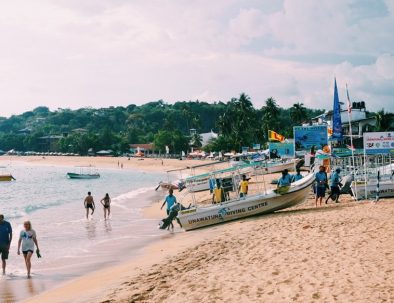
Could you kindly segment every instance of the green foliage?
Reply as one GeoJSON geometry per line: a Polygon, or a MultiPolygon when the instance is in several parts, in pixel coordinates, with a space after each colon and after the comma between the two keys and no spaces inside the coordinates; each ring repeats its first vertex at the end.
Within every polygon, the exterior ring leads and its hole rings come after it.
{"type": "Polygon", "coordinates": [[[27,112],[7,118],[0,117],[0,149],[5,150],[15,149],[22,151],[46,151],[40,141],[40,137],[51,135],[63,135],[57,144],[58,151],[77,153],[87,155],[89,148],[95,151],[111,149],[119,153],[129,151],[129,144],[144,143],[153,143],[158,151],[165,153],[165,146],[169,146],[171,154],[189,150],[191,146],[199,149],[202,143],[200,136],[189,137],[189,130],[193,128],[199,133],[205,133],[214,130],[220,134],[218,138],[203,148],[208,151],[217,151],[240,150],[242,146],[249,146],[253,143],[265,143],[268,129],[273,129],[288,137],[292,137],[292,128],[295,123],[290,121],[299,121],[311,118],[323,112],[305,108],[302,103],[298,103],[289,109],[280,108],[273,98],[268,98],[263,109],[256,109],[247,95],[243,93],[237,98],[233,98],[228,103],[218,102],[211,104],[199,101],[179,101],[172,105],[161,100],[150,102],[140,106],[134,105],[104,108],[59,109],[52,111],[42,106],[27,112]]]}
{"type": "Polygon", "coordinates": [[[154,137],[154,145],[156,150],[162,153],[166,153],[166,147],[167,145],[171,154],[179,154],[183,151],[187,153],[189,145],[189,137],[184,135],[178,130],[173,131],[167,130],[160,130],[154,137]]]}

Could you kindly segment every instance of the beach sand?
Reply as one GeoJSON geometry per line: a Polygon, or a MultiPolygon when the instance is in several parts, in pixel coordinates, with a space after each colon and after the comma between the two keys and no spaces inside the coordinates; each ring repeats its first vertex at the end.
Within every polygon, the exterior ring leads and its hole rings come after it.
{"type": "MultiPolygon", "coordinates": [[[[394,302],[394,199],[385,199],[377,203],[365,202],[355,202],[348,196],[341,197],[341,203],[325,205],[315,209],[312,194],[305,203],[294,208],[273,214],[249,218],[185,233],[177,227],[174,233],[163,231],[163,239],[146,247],[143,254],[133,260],[89,274],[34,297],[27,302],[186,302],[394,302]]],[[[139,164],[124,167],[151,170],[164,169],[152,159],[141,161],[131,159],[139,164]]],[[[163,217],[159,202],[155,202],[143,212],[146,217],[159,219],[163,217]]],[[[117,158],[107,158],[94,163],[98,168],[117,165],[117,158]]],[[[186,162],[175,160],[165,160],[165,169],[173,169],[186,162]]],[[[71,160],[64,165],[81,165],[84,160],[71,160]]],[[[56,159],[42,159],[46,164],[59,163],[56,159]]]]}
{"type": "Polygon", "coordinates": [[[214,161],[208,160],[186,160],[172,159],[150,158],[134,158],[132,157],[129,159],[125,157],[84,157],[52,156],[44,156],[46,157],[38,156],[1,156],[0,161],[3,165],[14,162],[25,162],[30,164],[45,165],[68,166],[72,167],[77,166],[87,166],[91,165],[100,168],[104,168],[121,169],[119,165],[123,164],[123,169],[131,169],[149,172],[164,172],[170,170],[179,169],[202,164],[212,163],[214,161]]]}
{"type": "MultiPolygon", "coordinates": [[[[346,202],[315,208],[310,198],[305,204],[294,209],[270,215],[255,217],[190,232],[167,233],[168,238],[149,246],[142,257],[107,270],[91,274],[36,297],[26,302],[231,302],[394,302],[394,199],[387,199],[375,204],[368,202],[346,202]]],[[[159,216],[157,203],[145,212],[149,216],[159,216]]]]}

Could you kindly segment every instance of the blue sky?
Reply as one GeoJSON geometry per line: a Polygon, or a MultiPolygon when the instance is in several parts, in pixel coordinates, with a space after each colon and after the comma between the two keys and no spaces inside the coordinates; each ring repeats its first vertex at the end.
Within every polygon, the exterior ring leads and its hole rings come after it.
{"type": "Polygon", "coordinates": [[[139,104],[160,99],[170,102],[181,100],[226,101],[246,91],[257,108],[262,106],[266,98],[273,96],[281,106],[287,107],[298,101],[312,107],[331,108],[333,98],[333,78],[337,78],[340,98],[345,99],[345,83],[349,84],[351,98],[355,101],[365,100],[370,111],[382,108],[394,112],[394,1],[338,0],[317,1],[275,0],[197,0],[193,1],[177,0],[114,0],[110,1],[98,0],[48,0],[0,2],[0,37],[2,44],[0,51],[0,116],[7,116],[45,105],[52,109],[91,106],[96,107],[139,104]]]}

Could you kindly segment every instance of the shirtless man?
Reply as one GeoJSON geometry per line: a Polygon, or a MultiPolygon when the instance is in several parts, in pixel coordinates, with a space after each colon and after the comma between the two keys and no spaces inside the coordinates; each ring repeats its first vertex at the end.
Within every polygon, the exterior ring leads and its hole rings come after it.
{"type": "Polygon", "coordinates": [[[91,196],[91,192],[88,192],[88,197],[87,195],[84,201],[84,205],[86,209],[86,217],[88,220],[89,214],[89,209],[91,209],[92,210],[91,215],[93,215],[95,209],[95,205],[93,197],[91,196]]]}

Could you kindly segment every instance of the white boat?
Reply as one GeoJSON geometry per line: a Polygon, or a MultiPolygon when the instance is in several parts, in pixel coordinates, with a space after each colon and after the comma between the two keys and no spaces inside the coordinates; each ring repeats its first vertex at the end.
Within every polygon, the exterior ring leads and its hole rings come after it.
{"type": "MultiPolygon", "coordinates": [[[[294,158],[293,160],[285,162],[254,162],[248,163],[241,161],[234,161],[230,162],[231,167],[215,172],[216,173],[236,173],[239,175],[246,175],[248,178],[254,176],[256,173],[261,174],[270,174],[274,173],[281,172],[286,169],[290,171],[294,170],[296,162],[294,158]]],[[[186,178],[187,187],[190,192],[195,192],[206,191],[211,189],[210,184],[210,180],[212,177],[213,173],[206,173],[196,176],[186,178]]]]}
{"type": "MultiPolygon", "coordinates": [[[[357,181],[357,185],[354,180],[351,186],[352,192],[354,197],[357,197],[357,200],[371,199],[375,199],[377,195],[377,180],[370,180],[365,183],[365,181],[357,181]]],[[[389,180],[383,180],[379,182],[379,198],[385,198],[394,197],[394,180],[387,179],[389,180]]]]}
{"type": "Polygon", "coordinates": [[[296,182],[292,183],[288,190],[282,194],[277,193],[273,190],[270,190],[265,193],[261,193],[254,195],[249,195],[245,198],[238,198],[220,203],[207,206],[195,206],[189,209],[178,212],[178,217],[182,225],[184,230],[191,230],[207,226],[234,220],[250,216],[268,213],[294,206],[305,201],[311,190],[311,186],[315,179],[314,173],[310,173],[302,179],[296,182]]]}
{"type": "Polygon", "coordinates": [[[100,175],[97,170],[94,166],[77,166],[75,172],[69,172],[67,173],[67,177],[70,179],[96,179],[100,178],[100,175]]]}

